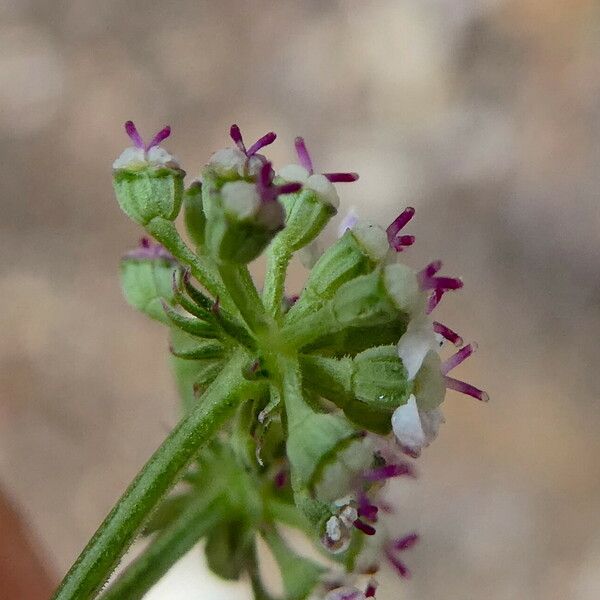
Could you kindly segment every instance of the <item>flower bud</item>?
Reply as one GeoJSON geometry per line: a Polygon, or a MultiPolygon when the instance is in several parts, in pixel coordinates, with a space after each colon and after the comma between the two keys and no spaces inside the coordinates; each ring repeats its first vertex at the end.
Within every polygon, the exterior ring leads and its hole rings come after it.
{"type": "Polygon", "coordinates": [[[166,323],[170,322],[164,312],[162,302],[172,304],[174,300],[173,282],[173,272],[178,269],[178,263],[162,246],[150,242],[147,238],[143,238],[138,248],[125,255],[121,262],[121,283],[124,295],[128,303],[135,308],[154,319],[166,323]]]}
{"type": "Polygon", "coordinates": [[[376,225],[361,224],[356,226],[354,230],[348,229],[336,243],[329,247],[312,268],[300,299],[290,311],[289,320],[297,318],[306,312],[317,309],[326,301],[330,299],[343,284],[361,275],[370,273],[385,256],[388,250],[388,245],[384,231],[376,225]]]}
{"type": "Polygon", "coordinates": [[[125,129],[134,143],[132,147],[126,149],[113,163],[113,183],[118,202],[122,210],[135,222],[144,226],[157,217],[173,221],[177,216],[181,206],[183,191],[183,180],[185,173],[179,166],[175,158],[158,145],[170,134],[170,128],[166,127],[155,135],[151,143],[145,146],[133,123],[130,121],[125,124],[125,129]]]}
{"type": "Polygon", "coordinates": [[[183,197],[184,211],[184,218],[185,224],[188,234],[192,241],[198,248],[204,244],[205,234],[206,217],[203,209],[202,192],[202,186],[199,181],[195,181],[185,192],[183,197]]]}
{"type": "Polygon", "coordinates": [[[357,400],[375,408],[383,410],[392,410],[405,403],[412,390],[412,385],[408,380],[407,373],[398,354],[395,346],[380,346],[367,349],[354,357],[354,372],[352,380],[352,390],[357,400]]]}
{"type": "Polygon", "coordinates": [[[207,211],[206,236],[206,246],[213,257],[222,262],[248,263],[260,255],[276,234],[284,225],[284,212],[280,203],[275,199],[266,199],[262,196],[258,187],[246,181],[232,181],[224,184],[220,190],[212,187],[209,192],[210,207],[207,211]]]}

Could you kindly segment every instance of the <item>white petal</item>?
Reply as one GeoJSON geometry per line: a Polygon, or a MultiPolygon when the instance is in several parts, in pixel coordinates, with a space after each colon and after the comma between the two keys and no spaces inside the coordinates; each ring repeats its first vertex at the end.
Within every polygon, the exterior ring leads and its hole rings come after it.
{"type": "Polygon", "coordinates": [[[424,302],[424,295],[421,291],[415,272],[407,266],[399,263],[387,265],[384,269],[384,281],[387,290],[399,310],[407,313],[411,316],[417,314],[423,310],[424,302]]]}
{"type": "Polygon", "coordinates": [[[359,242],[363,247],[371,259],[377,261],[382,260],[387,254],[389,250],[389,244],[386,233],[379,225],[371,223],[367,221],[358,221],[353,228],[353,233],[359,242]]]}
{"type": "Polygon", "coordinates": [[[398,354],[407,370],[409,380],[413,380],[420,369],[428,352],[437,348],[436,340],[431,323],[428,319],[419,319],[410,323],[408,329],[400,339],[397,345],[398,354]]]}
{"type": "Polygon", "coordinates": [[[440,425],[446,421],[441,410],[439,408],[427,411],[419,411],[422,426],[426,440],[426,445],[428,445],[437,437],[440,425]]]}
{"type": "Polygon", "coordinates": [[[135,147],[127,147],[113,163],[113,169],[117,169],[126,168],[134,166],[142,166],[146,161],[144,149],[135,147]]]}
{"type": "Polygon", "coordinates": [[[177,164],[177,159],[163,148],[159,146],[157,146],[150,149],[147,154],[147,160],[151,163],[157,165],[165,165],[169,163],[173,163],[177,164]]]}
{"type": "Polygon", "coordinates": [[[336,209],[339,207],[339,197],[333,184],[322,174],[313,174],[306,180],[305,187],[314,191],[319,196],[320,200],[332,206],[336,209]]]}
{"type": "Polygon", "coordinates": [[[225,210],[232,212],[241,219],[247,218],[256,214],[261,204],[261,200],[254,184],[243,181],[236,181],[227,183],[223,186],[221,194],[225,210]]]}
{"type": "Polygon", "coordinates": [[[358,213],[352,207],[346,214],[340,223],[337,230],[338,238],[342,237],[346,231],[346,230],[354,228],[358,222],[358,213]]]}
{"type": "Polygon", "coordinates": [[[394,412],[391,419],[393,432],[400,445],[414,451],[420,451],[427,443],[426,435],[423,429],[420,416],[417,408],[415,395],[411,395],[406,404],[398,407],[394,412]]]}
{"type": "Polygon", "coordinates": [[[209,160],[209,165],[214,168],[217,173],[225,175],[243,175],[246,158],[245,154],[237,148],[225,148],[214,153],[209,160]]]}
{"type": "Polygon", "coordinates": [[[277,172],[278,176],[289,182],[299,182],[304,184],[309,178],[309,172],[303,167],[299,165],[295,164],[291,164],[285,166],[277,172]]]}

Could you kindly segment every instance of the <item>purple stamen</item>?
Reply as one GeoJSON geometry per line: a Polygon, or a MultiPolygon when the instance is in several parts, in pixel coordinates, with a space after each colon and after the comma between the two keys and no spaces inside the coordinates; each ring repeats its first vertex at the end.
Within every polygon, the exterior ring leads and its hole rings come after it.
{"type": "Polygon", "coordinates": [[[415,241],[415,237],[411,235],[402,235],[404,236],[399,236],[390,241],[389,242],[391,247],[397,252],[401,252],[407,247],[413,245],[415,241]]]}
{"type": "Polygon", "coordinates": [[[363,475],[363,479],[367,481],[382,481],[400,476],[405,476],[416,477],[415,471],[410,463],[402,462],[404,463],[390,464],[367,471],[363,475]]]}
{"type": "Polygon", "coordinates": [[[255,155],[260,149],[273,143],[277,137],[274,132],[269,132],[260,138],[250,147],[246,153],[248,157],[255,155]]]}
{"type": "Polygon", "coordinates": [[[283,488],[286,485],[288,477],[287,470],[285,469],[280,469],[276,474],[274,479],[275,487],[279,489],[283,488]]]}
{"type": "Polygon", "coordinates": [[[160,145],[164,140],[170,136],[171,130],[170,126],[166,125],[168,126],[163,127],[160,131],[155,134],[150,143],[146,146],[145,150],[148,151],[152,148],[160,145]]]}
{"type": "Polygon", "coordinates": [[[421,282],[428,280],[434,276],[442,267],[442,263],[439,259],[430,263],[416,275],[420,283],[421,282]]]}
{"type": "Polygon", "coordinates": [[[387,227],[386,232],[388,237],[388,241],[392,244],[392,242],[398,234],[413,217],[415,213],[415,209],[412,207],[408,207],[387,227]]]}
{"type": "Polygon", "coordinates": [[[240,130],[238,124],[233,124],[230,128],[230,136],[238,148],[249,158],[255,155],[262,148],[273,143],[277,137],[274,132],[269,132],[260,138],[247,150],[240,130]]]}
{"type": "Polygon", "coordinates": [[[439,334],[447,340],[454,344],[454,345],[459,346],[463,344],[463,340],[462,337],[442,323],[435,321],[433,323],[433,328],[434,332],[439,334]]]}
{"type": "Polygon", "coordinates": [[[314,173],[312,161],[308,151],[306,147],[304,139],[301,137],[295,137],[295,146],[298,158],[300,165],[306,169],[311,176],[314,173]]]}
{"type": "Polygon", "coordinates": [[[364,522],[360,519],[356,519],[353,523],[354,527],[362,532],[366,535],[372,536],[376,534],[376,529],[370,525],[364,522]]]}
{"type": "Polygon", "coordinates": [[[396,570],[400,576],[400,577],[405,578],[409,578],[411,574],[405,564],[399,559],[387,548],[385,552],[389,561],[396,570]]]}
{"type": "Polygon", "coordinates": [[[364,518],[372,522],[377,522],[378,507],[370,503],[365,493],[359,493],[358,498],[358,506],[357,511],[359,516],[364,518]]]}
{"type": "Polygon", "coordinates": [[[365,591],[365,597],[368,598],[375,598],[377,587],[377,583],[374,581],[370,581],[367,586],[366,590],[365,591]]]}
{"type": "Polygon", "coordinates": [[[441,372],[445,375],[473,354],[477,348],[477,343],[472,343],[465,346],[441,364],[441,372]]]}
{"type": "Polygon", "coordinates": [[[276,201],[279,195],[297,192],[302,188],[302,184],[297,182],[291,182],[280,185],[272,185],[273,178],[274,174],[270,162],[266,162],[262,167],[256,179],[256,187],[261,199],[264,203],[276,201]]]}
{"type": "Polygon", "coordinates": [[[135,147],[142,149],[145,149],[144,144],[142,139],[133,121],[130,120],[125,123],[124,127],[127,134],[132,141],[135,147]]]}
{"type": "Polygon", "coordinates": [[[233,124],[230,128],[230,136],[234,142],[243,153],[247,154],[246,150],[240,130],[237,124],[233,124]]]}
{"type": "Polygon", "coordinates": [[[359,179],[359,174],[352,172],[335,172],[333,173],[323,173],[323,176],[327,178],[331,183],[353,182],[359,179]]]}
{"type": "Polygon", "coordinates": [[[419,539],[419,535],[416,533],[412,533],[397,539],[392,542],[392,547],[397,551],[404,551],[413,547],[417,543],[419,539]]]}
{"type": "Polygon", "coordinates": [[[472,397],[480,401],[485,402],[489,402],[489,395],[485,392],[465,382],[446,376],[444,377],[446,388],[451,389],[472,397]]]}
{"type": "Polygon", "coordinates": [[[443,295],[444,291],[442,290],[434,290],[432,294],[429,297],[427,301],[426,314],[430,314],[436,307],[439,303],[443,295]]]}

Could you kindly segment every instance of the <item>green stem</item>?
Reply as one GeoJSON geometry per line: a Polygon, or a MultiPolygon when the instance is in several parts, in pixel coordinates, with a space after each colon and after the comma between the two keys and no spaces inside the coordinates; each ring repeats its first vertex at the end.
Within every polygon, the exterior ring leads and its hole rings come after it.
{"type": "Polygon", "coordinates": [[[197,497],[189,504],[179,517],[157,536],[138,558],[133,561],[119,576],[102,596],[100,600],[138,600],[185,554],[208,532],[214,527],[226,516],[227,506],[220,497],[211,502],[203,497],[197,497]]]}
{"type": "Polygon", "coordinates": [[[215,266],[207,257],[199,256],[188,247],[181,238],[173,222],[157,217],[148,223],[146,227],[147,232],[151,235],[161,244],[180,262],[190,268],[192,274],[214,297],[218,297],[222,305],[229,310],[233,308],[226,288],[223,283],[215,266]]]}
{"type": "Polygon", "coordinates": [[[262,302],[246,266],[229,263],[222,263],[219,267],[220,274],[234,303],[242,316],[252,331],[256,333],[266,330],[269,326],[262,302]]]}
{"type": "Polygon", "coordinates": [[[66,576],[54,596],[54,600],[90,600],[105,582],[135,538],[149,515],[166,493],[177,481],[181,473],[203,444],[207,442],[233,413],[241,398],[250,393],[253,384],[241,377],[241,369],[247,358],[241,352],[232,359],[202,397],[202,401],[186,416],[182,419],[142,469],[94,535],[66,576]]]}
{"type": "Polygon", "coordinates": [[[266,309],[276,320],[280,316],[282,301],[285,290],[285,282],[287,270],[292,254],[287,248],[286,244],[281,242],[281,238],[277,237],[268,249],[267,260],[267,267],[265,277],[263,293],[263,301],[266,309]]]}

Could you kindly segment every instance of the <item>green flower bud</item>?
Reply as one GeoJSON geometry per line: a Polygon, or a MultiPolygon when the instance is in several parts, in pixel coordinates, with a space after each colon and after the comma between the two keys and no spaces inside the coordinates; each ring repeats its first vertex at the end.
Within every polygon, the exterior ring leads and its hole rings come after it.
{"type": "Polygon", "coordinates": [[[348,229],[336,243],[329,247],[312,268],[301,296],[298,301],[290,311],[289,320],[297,318],[308,311],[316,310],[332,297],[343,284],[361,275],[370,273],[385,256],[389,248],[385,232],[377,226],[365,224],[356,226],[354,230],[348,229]]]}
{"type": "Polygon", "coordinates": [[[147,238],[143,238],[138,248],[128,253],[121,262],[120,272],[122,289],[127,302],[135,308],[154,319],[165,323],[169,322],[163,307],[163,301],[172,304],[174,300],[173,281],[173,274],[178,268],[178,263],[161,245],[151,243],[147,238]]]}
{"type": "Polygon", "coordinates": [[[204,244],[206,219],[203,208],[202,195],[202,186],[200,182],[196,181],[185,191],[183,199],[184,209],[184,220],[187,231],[192,241],[198,248],[204,244]]]}
{"type": "Polygon", "coordinates": [[[213,187],[210,191],[210,206],[206,213],[207,217],[206,230],[206,246],[210,254],[216,259],[222,262],[247,263],[258,257],[284,225],[284,214],[282,206],[276,200],[264,201],[255,185],[244,181],[232,181],[224,184],[220,191],[213,187]]]}
{"type": "Polygon", "coordinates": [[[172,221],[177,217],[181,206],[183,191],[183,181],[185,173],[179,166],[176,159],[159,146],[160,142],[170,134],[170,128],[166,127],[157,134],[148,146],[144,144],[131,120],[124,125],[135,146],[126,149],[113,164],[113,184],[120,207],[130,218],[144,227],[155,218],[159,217],[172,221]]]}
{"type": "Polygon", "coordinates": [[[354,369],[352,380],[352,390],[356,399],[375,408],[392,411],[400,405],[405,403],[412,392],[412,385],[408,380],[407,372],[397,352],[396,346],[381,346],[367,349],[356,356],[353,361],[354,369]]]}

